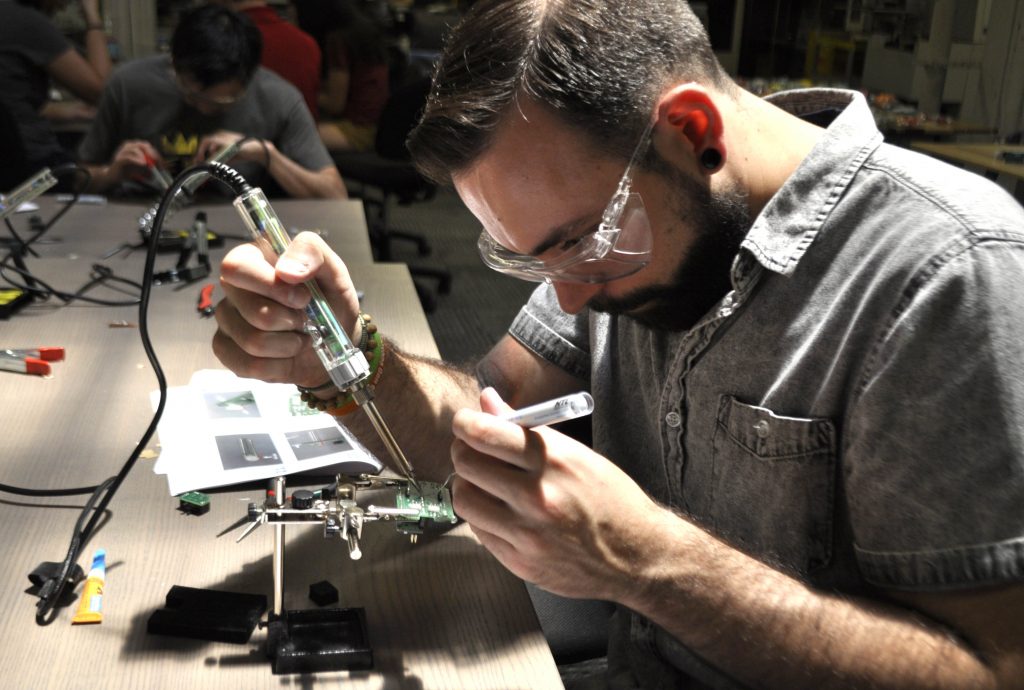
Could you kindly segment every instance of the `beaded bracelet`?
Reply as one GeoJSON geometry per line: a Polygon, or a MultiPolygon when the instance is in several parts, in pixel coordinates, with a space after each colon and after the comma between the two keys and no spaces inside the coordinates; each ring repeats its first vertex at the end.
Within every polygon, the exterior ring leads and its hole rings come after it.
{"type": "MultiPolygon", "coordinates": [[[[377,331],[376,325],[372,323],[372,317],[368,314],[360,312],[357,317],[361,327],[360,339],[357,347],[368,354],[367,347],[369,336],[377,331]]],[[[331,388],[336,388],[334,382],[329,378],[326,382],[314,387],[308,387],[296,386],[301,393],[309,393],[313,394],[324,391],[331,388]]]]}
{"type": "MultiPolygon", "coordinates": [[[[378,383],[383,373],[386,350],[383,343],[383,339],[375,325],[371,324],[369,316],[360,314],[360,318],[363,324],[363,334],[360,340],[361,348],[369,358],[370,372],[368,385],[372,391],[378,383]]],[[[300,388],[300,397],[310,408],[325,411],[334,416],[344,416],[354,411],[358,406],[351,393],[340,393],[333,398],[324,400],[316,397],[313,392],[318,389],[308,389],[300,388]]],[[[322,385],[319,389],[326,387],[322,385]]]]}

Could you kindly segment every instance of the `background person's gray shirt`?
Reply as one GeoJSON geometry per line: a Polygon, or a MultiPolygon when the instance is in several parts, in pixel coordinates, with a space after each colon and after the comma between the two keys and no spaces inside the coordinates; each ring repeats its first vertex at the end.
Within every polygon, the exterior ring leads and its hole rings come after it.
{"type": "MultiPolygon", "coordinates": [[[[776,95],[775,103],[799,115],[844,108],[820,142],[755,221],[733,266],[733,291],[689,333],[665,333],[643,327],[631,320],[586,311],[572,318],[560,311],[551,286],[540,286],[509,331],[537,354],[588,382],[595,399],[594,448],[618,464],[657,500],[679,511],[739,549],[822,589],[869,596],[879,588],[937,590],[1017,582],[1024,579],[1024,209],[987,179],[883,143],[863,96],[841,91],[813,90],[776,95]]],[[[641,616],[620,609],[609,653],[610,674],[642,688],[733,687],[733,682],[641,616]]]]}
{"type": "MultiPolygon", "coordinates": [[[[131,139],[147,140],[162,154],[172,173],[176,174],[188,166],[201,138],[218,130],[229,130],[244,135],[272,141],[283,154],[308,170],[319,170],[334,164],[319,136],[316,125],[299,91],[276,74],[261,67],[257,69],[242,98],[222,114],[206,116],[185,104],[175,81],[169,55],[160,55],[132,61],[114,71],[104,91],[94,123],[78,150],[83,163],[108,164],[121,142],[131,139]]],[[[277,188],[260,163],[236,161],[230,164],[238,169],[252,186],[263,186],[270,194],[277,188]]]]}

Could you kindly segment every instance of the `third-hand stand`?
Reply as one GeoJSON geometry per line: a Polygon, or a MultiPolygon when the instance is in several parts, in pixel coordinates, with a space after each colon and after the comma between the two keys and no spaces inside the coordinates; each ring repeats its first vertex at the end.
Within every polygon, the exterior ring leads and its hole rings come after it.
{"type": "Polygon", "coordinates": [[[185,235],[175,268],[153,274],[154,285],[159,285],[167,283],[181,283],[188,284],[207,277],[211,272],[207,223],[207,217],[205,212],[199,211],[196,215],[192,225],[185,235]],[[198,264],[194,266],[187,266],[193,252],[197,255],[198,264]]]}
{"type": "Polygon", "coordinates": [[[448,488],[439,484],[381,477],[337,475],[335,483],[318,492],[298,490],[286,499],[284,477],[271,478],[263,506],[250,502],[248,509],[248,526],[236,541],[241,541],[262,524],[273,524],[273,606],[267,622],[267,652],[275,674],[372,668],[373,660],[366,630],[365,614],[363,608],[341,608],[285,611],[284,606],[285,523],[322,524],[324,539],[338,539],[346,546],[352,560],[361,558],[360,540],[364,523],[377,520],[394,521],[396,530],[414,541],[431,524],[453,524],[457,521],[448,488]],[[356,493],[360,489],[394,489],[394,506],[370,505],[364,509],[356,502],[356,493]]]}
{"type": "MultiPolygon", "coordinates": [[[[373,658],[367,637],[365,611],[361,608],[334,608],[285,611],[283,605],[286,514],[276,511],[285,509],[285,482],[283,476],[271,480],[273,488],[268,492],[266,518],[273,526],[273,606],[267,622],[267,654],[271,661],[273,673],[282,674],[373,668],[373,658]]],[[[325,536],[329,530],[339,531],[346,539],[351,555],[357,557],[359,552],[358,541],[361,524],[358,512],[342,512],[343,525],[325,520],[325,536]]],[[[305,510],[312,506],[312,495],[292,496],[292,509],[305,510]]],[[[293,521],[299,513],[291,513],[293,521]]]]}

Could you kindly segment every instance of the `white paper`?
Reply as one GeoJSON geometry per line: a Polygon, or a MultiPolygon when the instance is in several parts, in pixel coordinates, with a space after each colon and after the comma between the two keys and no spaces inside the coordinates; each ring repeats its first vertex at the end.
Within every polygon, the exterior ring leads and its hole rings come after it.
{"type": "MultiPolygon", "coordinates": [[[[188,386],[169,388],[165,409],[158,427],[161,451],[153,472],[167,475],[170,495],[315,470],[376,474],[381,470],[381,463],[371,454],[331,415],[310,410],[300,399],[296,386],[240,378],[225,370],[201,370],[194,374],[188,386]]],[[[150,394],[154,409],[158,403],[159,391],[150,394]]]]}

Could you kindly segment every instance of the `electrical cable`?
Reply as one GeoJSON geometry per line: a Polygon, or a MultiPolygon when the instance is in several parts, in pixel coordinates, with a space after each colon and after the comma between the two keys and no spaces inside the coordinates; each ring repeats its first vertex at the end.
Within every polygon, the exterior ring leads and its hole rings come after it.
{"type": "Polygon", "coordinates": [[[152,289],[154,269],[161,230],[171,205],[170,201],[181,187],[200,174],[206,174],[228,186],[238,195],[251,188],[241,175],[223,163],[214,162],[193,167],[181,173],[164,193],[149,237],[142,283],[142,290],[138,304],[138,328],[143,347],[158,383],[159,397],[152,419],[129,457],[115,476],[106,480],[96,488],[76,526],[58,577],[49,580],[40,591],[40,600],[37,605],[36,623],[45,626],[54,620],[53,611],[70,581],[68,575],[79,558],[81,547],[89,541],[107,507],[126,477],[133,468],[155,432],[166,405],[167,395],[167,382],[150,337],[148,323],[148,308],[152,289]],[[90,513],[89,521],[82,527],[85,516],[90,513]]]}
{"type": "Polygon", "coordinates": [[[139,303],[137,299],[125,300],[107,300],[85,296],[85,292],[97,285],[112,282],[125,284],[141,291],[141,285],[129,280],[115,275],[110,269],[93,267],[93,274],[89,283],[75,292],[70,293],[59,290],[21,266],[13,265],[19,254],[30,252],[35,253],[31,247],[63,217],[77,201],[81,192],[88,184],[91,177],[87,169],[76,164],[71,163],[57,166],[51,171],[55,177],[61,177],[69,173],[83,175],[83,182],[79,185],[74,185],[72,196],[59,211],[27,240],[23,239],[15,229],[9,218],[4,220],[8,229],[18,245],[0,262],[0,277],[7,281],[11,286],[44,300],[54,297],[68,305],[76,301],[80,301],[102,306],[133,306],[139,303]],[[24,282],[12,279],[8,272],[14,273],[23,278],[24,282]]]}
{"type": "MultiPolygon", "coordinates": [[[[56,603],[60,601],[62,595],[68,584],[75,584],[72,572],[79,555],[81,546],[88,541],[89,534],[83,530],[83,524],[88,516],[93,510],[100,495],[109,488],[116,478],[111,477],[96,487],[80,513],[75,525],[68,552],[61,564],[59,573],[56,578],[51,578],[41,586],[39,591],[40,601],[37,605],[36,620],[37,624],[42,626],[51,623],[55,618],[56,603]]],[[[105,504],[100,509],[99,515],[105,508],[105,504]]]]}

